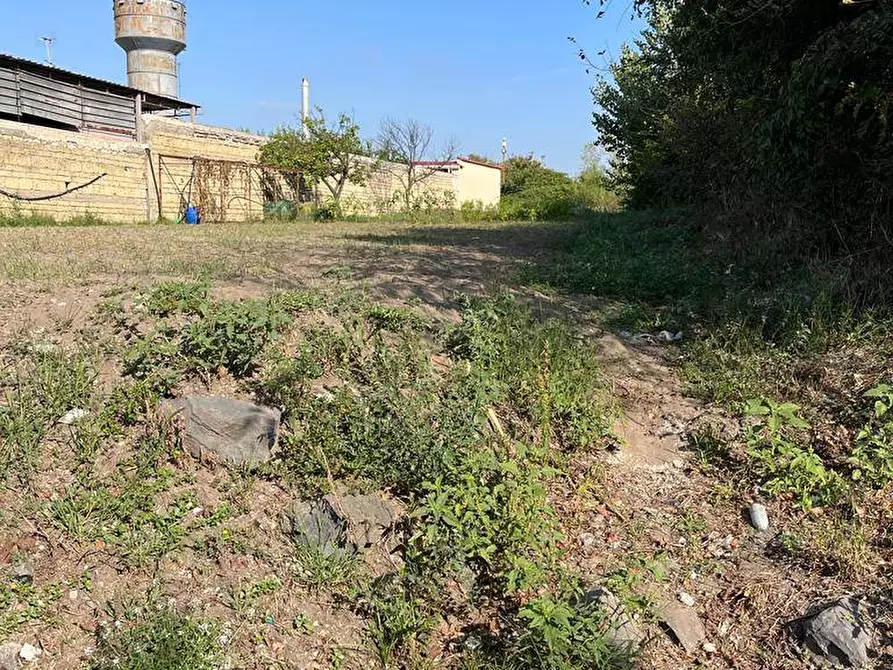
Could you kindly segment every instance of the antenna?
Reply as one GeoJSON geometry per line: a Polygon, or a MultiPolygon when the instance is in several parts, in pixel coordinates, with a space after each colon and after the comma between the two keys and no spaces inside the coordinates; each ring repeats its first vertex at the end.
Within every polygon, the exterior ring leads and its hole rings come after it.
{"type": "Polygon", "coordinates": [[[508,145],[507,140],[505,137],[502,140],[502,160],[505,164],[507,157],[508,145]]]}
{"type": "Polygon", "coordinates": [[[46,48],[46,63],[50,66],[54,66],[53,57],[52,47],[55,40],[54,38],[45,36],[40,38],[44,43],[46,48]]]}

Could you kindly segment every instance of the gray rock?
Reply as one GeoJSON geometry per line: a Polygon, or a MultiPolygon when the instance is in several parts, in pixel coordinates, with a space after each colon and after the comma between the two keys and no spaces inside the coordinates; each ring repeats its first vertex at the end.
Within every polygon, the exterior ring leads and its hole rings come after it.
{"type": "Polygon", "coordinates": [[[581,600],[586,603],[597,603],[607,614],[611,623],[611,627],[606,636],[608,642],[614,649],[633,652],[638,650],[645,638],[644,634],[628,613],[620,600],[605,588],[599,587],[584,594],[581,600]]]}
{"type": "Polygon", "coordinates": [[[765,506],[759,503],[753,503],[749,509],[751,522],[754,528],[761,532],[768,531],[770,524],[767,510],[765,506]]]}
{"type": "Polygon", "coordinates": [[[823,608],[807,618],[794,622],[794,626],[806,648],[819,659],[823,659],[838,667],[864,668],[870,666],[869,655],[874,635],[874,627],[869,617],[866,605],[856,598],[844,598],[823,608]]]}
{"type": "Polygon", "coordinates": [[[24,557],[15,561],[9,573],[11,579],[22,584],[29,584],[33,583],[34,573],[34,568],[30,558],[24,557]]]}
{"type": "Polygon", "coordinates": [[[169,418],[177,415],[184,421],[183,444],[195,458],[200,458],[211,455],[229,463],[257,465],[270,459],[277,444],[281,415],[280,411],[225,397],[189,397],[163,403],[162,411],[169,418]]]}
{"type": "Polygon", "coordinates": [[[6,644],[0,645],[0,670],[18,670],[20,666],[19,654],[22,648],[22,645],[13,643],[8,643],[6,644]]]}
{"type": "Polygon", "coordinates": [[[339,553],[343,551],[357,552],[381,543],[393,528],[399,515],[393,503],[376,494],[351,496],[329,495],[312,503],[298,502],[282,515],[280,522],[283,532],[297,540],[313,544],[328,554],[339,553]]]}
{"type": "Polygon", "coordinates": [[[707,640],[706,631],[695,609],[665,598],[657,609],[657,614],[683,648],[690,654],[695,654],[699,651],[702,644],[707,640]]]}

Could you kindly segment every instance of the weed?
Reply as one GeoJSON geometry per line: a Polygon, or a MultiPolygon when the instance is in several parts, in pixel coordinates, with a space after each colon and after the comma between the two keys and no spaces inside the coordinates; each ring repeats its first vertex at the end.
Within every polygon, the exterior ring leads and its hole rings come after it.
{"type": "Polygon", "coordinates": [[[370,622],[367,628],[367,636],[382,667],[386,670],[393,667],[415,667],[422,654],[427,633],[433,625],[434,620],[419,601],[415,599],[394,579],[378,582],[364,598],[364,610],[370,622]]]}
{"type": "Polygon", "coordinates": [[[114,626],[107,626],[100,630],[98,637],[98,649],[89,664],[89,670],[215,670],[224,664],[224,651],[221,647],[219,627],[216,623],[178,612],[169,608],[147,610],[137,624],[119,629],[114,626]]]}
{"type": "Polygon", "coordinates": [[[239,585],[233,586],[228,592],[224,603],[236,612],[242,618],[250,617],[256,608],[259,599],[276,592],[281,588],[282,584],[277,578],[273,577],[256,582],[245,583],[240,581],[239,585]]]}
{"type": "Polygon", "coordinates": [[[294,554],[296,565],[296,576],[303,583],[314,588],[319,589],[323,587],[334,590],[348,585],[353,581],[360,563],[356,554],[350,551],[327,547],[322,547],[312,542],[301,539],[295,539],[294,554]]]}
{"type": "Polygon", "coordinates": [[[874,401],[873,412],[865,424],[856,435],[849,463],[852,468],[852,479],[864,481],[877,488],[882,488],[893,480],[893,386],[881,384],[866,392],[866,398],[874,401]]]}
{"type": "Polygon", "coordinates": [[[156,316],[163,317],[176,313],[197,314],[207,302],[209,287],[208,282],[165,282],[155,286],[146,299],[146,307],[150,313],[156,316]]]}
{"type": "Polygon", "coordinates": [[[39,465],[40,455],[40,444],[50,426],[69,410],[86,406],[91,396],[95,374],[88,358],[80,354],[70,355],[54,352],[31,352],[16,371],[7,391],[5,404],[0,407],[0,481],[12,471],[25,478],[29,477],[39,465]]]}
{"type": "Polygon", "coordinates": [[[791,429],[806,429],[810,425],[799,416],[799,406],[789,403],[780,404],[769,399],[753,400],[747,407],[747,413],[760,419],[750,430],[747,438],[750,456],[755,460],[754,467],[764,479],[767,490],[774,495],[793,494],[803,509],[809,509],[816,504],[823,505],[833,503],[840,499],[846,489],[846,483],[838,473],[827,468],[820,457],[809,447],[802,447],[789,437],[791,429]]]}
{"type": "Polygon", "coordinates": [[[6,639],[10,635],[18,631],[20,627],[31,621],[48,621],[48,614],[52,606],[59,601],[63,592],[61,583],[53,583],[40,587],[15,581],[11,581],[0,584],[0,640],[6,639]]]}
{"type": "Polygon", "coordinates": [[[289,323],[289,316],[272,301],[245,300],[237,302],[221,302],[204,305],[198,318],[183,335],[180,350],[187,359],[189,368],[195,371],[211,372],[223,367],[236,377],[243,377],[252,373],[256,365],[255,359],[269,341],[289,323]]]}

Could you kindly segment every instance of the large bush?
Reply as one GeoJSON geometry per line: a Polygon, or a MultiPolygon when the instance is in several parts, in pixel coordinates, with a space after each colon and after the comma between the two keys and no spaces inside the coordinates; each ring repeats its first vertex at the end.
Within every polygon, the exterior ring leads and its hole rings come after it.
{"type": "Polygon", "coordinates": [[[625,48],[610,77],[597,85],[595,124],[601,139],[614,156],[614,177],[627,191],[630,204],[648,206],[685,205],[724,216],[711,216],[709,225],[749,236],[772,233],[791,251],[804,252],[893,254],[893,137],[889,124],[893,87],[893,0],[846,3],[835,0],[650,0],[636,3],[648,20],[648,27],[633,48],[625,48]]]}

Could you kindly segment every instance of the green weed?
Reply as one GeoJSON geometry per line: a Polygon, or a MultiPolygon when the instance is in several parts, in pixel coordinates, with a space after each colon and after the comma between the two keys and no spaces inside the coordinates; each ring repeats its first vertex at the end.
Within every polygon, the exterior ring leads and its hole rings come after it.
{"type": "Polygon", "coordinates": [[[808,509],[815,505],[826,505],[838,501],[845,492],[846,483],[838,473],[826,467],[820,456],[808,446],[801,446],[789,436],[793,429],[806,429],[810,425],[799,416],[799,406],[789,403],[779,404],[768,398],[750,402],[746,412],[761,420],[748,433],[749,454],[754,460],[754,466],[760,476],[764,479],[767,490],[774,495],[792,494],[803,509],[808,509]]]}
{"type": "Polygon", "coordinates": [[[146,299],[146,307],[151,315],[162,317],[177,313],[192,314],[197,314],[206,303],[208,298],[209,288],[209,282],[182,282],[177,281],[161,283],[155,286],[146,299]]]}
{"type": "Polygon", "coordinates": [[[219,627],[215,622],[184,614],[168,608],[147,610],[137,624],[118,629],[114,626],[107,626],[100,630],[98,637],[98,649],[88,664],[89,670],[215,670],[221,667],[225,661],[224,651],[221,645],[219,627]]]}

